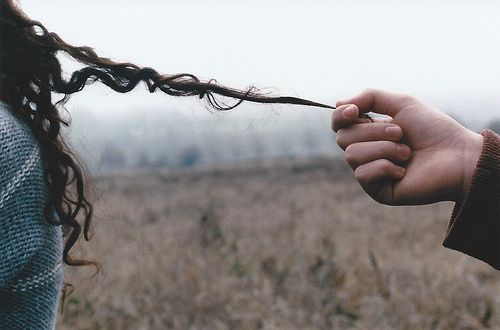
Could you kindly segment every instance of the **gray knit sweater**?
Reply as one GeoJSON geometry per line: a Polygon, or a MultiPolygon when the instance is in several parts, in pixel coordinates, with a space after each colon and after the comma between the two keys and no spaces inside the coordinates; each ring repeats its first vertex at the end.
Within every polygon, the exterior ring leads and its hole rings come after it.
{"type": "Polygon", "coordinates": [[[54,329],[58,299],[63,280],[62,265],[62,235],[60,226],[49,225],[44,216],[44,209],[46,194],[40,150],[37,141],[28,126],[19,119],[4,103],[0,102],[0,329],[54,329]]]}

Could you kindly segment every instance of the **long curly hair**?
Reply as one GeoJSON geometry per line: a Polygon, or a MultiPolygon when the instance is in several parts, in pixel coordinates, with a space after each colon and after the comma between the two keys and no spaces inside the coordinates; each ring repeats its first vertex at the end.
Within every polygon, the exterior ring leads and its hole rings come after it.
{"type": "Polygon", "coordinates": [[[66,239],[63,252],[63,260],[67,265],[78,266],[92,264],[97,265],[95,262],[71,257],[70,251],[83,233],[85,240],[89,240],[90,225],[93,215],[93,208],[88,187],[90,182],[82,163],[68,145],[61,134],[61,129],[71,124],[61,116],[60,111],[71,94],[81,91],[84,87],[98,81],[118,92],[125,93],[135,88],[139,83],[144,82],[151,93],[159,90],[171,96],[194,96],[207,101],[210,106],[218,110],[227,110],[232,109],[244,101],[263,103],[280,103],[333,108],[316,102],[293,97],[275,97],[261,92],[253,86],[244,91],[222,86],[214,80],[202,81],[192,74],[185,73],[169,75],[161,74],[152,68],[140,67],[131,63],[118,63],[108,58],[100,57],[91,47],[75,47],[62,40],[56,33],[50,32],[39,22],[28,18],[13,0],[1,0],[0,5],[0,98],[12,107],[31,128],[39,142],[44,162],[45,181],[48,188],[48,197],[45,207],[45,217],[49,223],[63,226],[66,239]],[[72,73],[70,79],[64,79],[61,65],[57,57],[60,52],[83,64],[83,68],[72,73]],[[228,97],[235,100],[231,106],[216,96],[228,97]],[[53,93],[61,95],[60,99],[54,102],[52,97],[53,93]],[[53,213],[55,207],[57,218],[53,213]]]}

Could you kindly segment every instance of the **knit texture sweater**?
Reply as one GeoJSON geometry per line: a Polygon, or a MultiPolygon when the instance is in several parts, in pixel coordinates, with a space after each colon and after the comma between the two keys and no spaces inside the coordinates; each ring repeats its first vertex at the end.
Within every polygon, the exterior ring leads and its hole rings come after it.
{"type": "Polygon", "coordinates": [[[47,195],[39,146],[29,127],[19,118],[4,103],[0,102],[0,329],[55,329],[55,324],[58,298],[60,293],[63,279],[62,266],[62,234],[60,226],[49,225],[45,218],[44,209],[47,195]]]}
{"type": "Polygon", "coordinates": [[[455,205],[449,224],[443,244],[446,247],[457,250],[488,263],[496,269],[500,271],[500,136],[489,130],[482,131],[484,138],[482,151],[466,196],[463,202],[455,205]]]}

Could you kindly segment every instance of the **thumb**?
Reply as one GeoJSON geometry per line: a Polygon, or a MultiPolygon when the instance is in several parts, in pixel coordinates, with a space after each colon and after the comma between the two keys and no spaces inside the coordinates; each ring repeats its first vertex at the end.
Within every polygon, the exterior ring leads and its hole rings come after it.
{"type": "Polygon", "coordinates": [[[367,89],[356,96],[348,99],[340,100],[336,103],[336,107],[346,104],[355,104],[362,113],[373,112],[384,114],[394,117],[399,111],[414,101],[413,97],[403,94],[395,93],[374,89],[367,89]]]}

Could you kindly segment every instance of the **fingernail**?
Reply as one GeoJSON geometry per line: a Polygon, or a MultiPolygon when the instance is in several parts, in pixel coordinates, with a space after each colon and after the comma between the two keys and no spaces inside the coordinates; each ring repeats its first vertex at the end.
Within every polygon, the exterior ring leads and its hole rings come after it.
{"type": "Polygon", "coordinates": [[[402,131],[400,127],[396,125],[394,125],[387,127],[385,130],[386,135],[389,137],[394,138],[400,138],[402,135],[402,131]]]}
{"type": "Polygon", "coordinates": [[[346,117],[353,117],[351,118],[357,117],[357,111],[354,105],[350,105],[343,111],[343,115],[346,117]]]}
{"type": "Polygon", "coordinates": [[[400,173],[398,173],[401,178],[405,176],[406,173],[406,169],[404,168],[399,168],[398,171],[400,173]]]}
{"type": "Polygon", "coordinates": [[[407,145],[401,144],[397,146],[397,152],[402,155],[405,159],[409,158],[411,154],[411,150],[407,145]]]}

